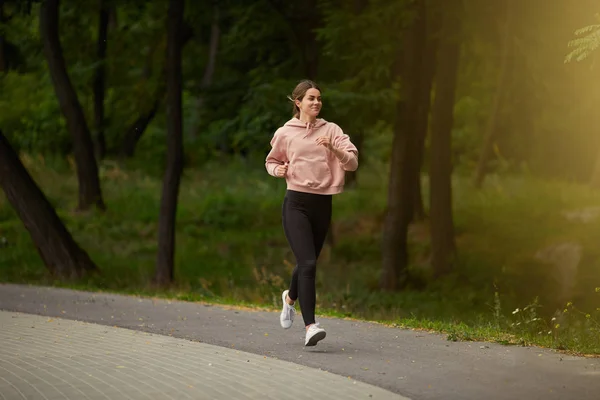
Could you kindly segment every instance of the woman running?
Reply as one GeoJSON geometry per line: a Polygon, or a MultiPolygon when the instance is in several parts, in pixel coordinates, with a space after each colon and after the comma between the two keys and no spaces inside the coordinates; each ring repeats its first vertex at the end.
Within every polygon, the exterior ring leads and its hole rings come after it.
{"type": "Polygon", "coordinates": [[[332,195],[341,193],[344,187],[345,171],[355,171],[358,166],[358,150],[338,125],[317,117],[322,109],[321,91],[315,83],[306,79],[298,84],[288,99],[293,102],[293,117],[276,131],[270,143],[272,148],[267,156],[265,166],[269,174],[275,177],[286,179],[287,189],[283,202],[282,218],[285,235],[296,259],[296,263],[289,288],[282,293],[283,307],[280,316],[280,324],[285,329],[290,329],[296,312],[294,306],[295,302],[298,298],[306,330],[305,346],[314,346],[327,335],[315,320],[316,294],[316,264],[327,234],[332,214],[332,195]]]}

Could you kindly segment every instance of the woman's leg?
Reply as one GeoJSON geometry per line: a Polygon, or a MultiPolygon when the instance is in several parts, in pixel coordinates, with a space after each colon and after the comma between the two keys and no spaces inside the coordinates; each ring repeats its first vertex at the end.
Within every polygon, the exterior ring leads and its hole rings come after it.
{"type": "Polygon", "coordinates": [[[310,220],[313,232],[313,241],[317,260],[318,259],[325,242],[330,225],[332,214],[332,200],[331,196],[323,196],[318,199],[318,203],[311,207],[310,220]]]}
{"type": "Polygon", "coordinates": [[[315,286],[316,264],[316,255],[314,243],[313,230],[306,205],[299,201],[285,197],[283,208],[283,224],[286,237],[296,259],[296,266],[294,269],[288,296],[294,301],[299,298],[301,310],[305,325],[309,325],[315,323],[315,311],[316,299],[315,286]]]}

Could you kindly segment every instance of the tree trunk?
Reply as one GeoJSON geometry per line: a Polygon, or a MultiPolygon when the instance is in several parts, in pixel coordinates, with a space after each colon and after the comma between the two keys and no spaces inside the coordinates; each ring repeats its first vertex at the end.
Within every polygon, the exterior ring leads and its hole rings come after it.
{"type": "Polygon", "coordinates": [[[105,123],[104,109],[105,89],[105,70],[107,43],[107,37],[109,17],[109,11],[105,0],[99,0],[99,21],[97,47],[98,66],[96,68],[93,87],[94,95],[94,119],[96,146],[96,152],[98,159],[102,159],[106,156],[105,123]]]}
{"type": "MultiPolygon", "coordinates": [[[[406,144],[398,127],[399,123],[396,121],[390,165],[388,196],[388,204],[383,225],[382,240],[382,273],[380,279],[380,289],[392,291],[399,289],[402,281],[405,277],[408,260],[407,238],[408,216],[406,211],[408,199],[403,191],[402,170],[403,172],[402,158],[406,144]]],[[[403,105],[398,104],[397,109],[397,115],[403,112],[403,105]]],[[[397,116],[397,120],[402,119],[397,116]]]]}
{"type": "Polygon", "coordinates": [[[85,251],[80,248],[66,228],[45,196],[21,162],[17,154],[0,130],[0,186],[29,233],[34,244],[45,265],[53,275],[64,278],[71,278],[80,277],[87,271],[94,271],[98,269],[85,251]]]}
{"type": "Polygon", "coordinates": [[[426,140],[429,128],[429,118],[431,106],[431,94],[433,81],[435,73],[436,57],[437,44],[438,44],[439,25],[432,9],[428,14],[424,25],[423,32],[425,39],[424,49],[421,55],[421,71],[418,82],[418,91],[416,94],[418,100],[415,125],[414,129],[417,136],[417,141],[415,155],[418,172],[415,176],[414,187],[412,191],[415,193],[413,217],[411,222],[422,221],[427,217],[425,210],[422,192],[421,173],[423,164],[426,140]]]}
{"type": "Polygon", "coordinates": [[[100,184],[97,165],[94,153],[93,142],[80,104],[75,90],[69,78],[66,67],[59,38],[58,28],[59,24],[59,0],[48,0],[42,3],[40,11],[40,31],[43,42],[43,50],[49,69],[61,110],[66,120],[67,128],[72,136],[74,153],[79,187],[79,195],[78,210],[85,210],[94,205],[101,210],[105,210],[100,184]]]}
{"type": "Polygon", "coordinates": [[[124,138],[121,151],[122,156],[127,157],[133,157],[137,144],[141,138],[147,127],[157,113],[160,104],[160,100],[156,99],[150,110],[138,117],[127,131],[124,138]]]}
{"type": "MultiPolygon", "coordinates": [[[[142,113],[127,130],[122,144],[121,153],[122,157],[131,157],[135,154],[135,149],[144,132],[149,124],[155,116],[165,96],[166,88],[164,82],[166,79],[166,66],[162,66],[159,77],[159,84],[156,90],[154,102],[150,108],[142,113]]],[[[181,33],[179,36],[181,44],[182,49],[193,36],[193,31],[186,23],[182,22],[181,33]]],[[[150,75],[150,69],[148,69],[148,75],[150,75]]]]}
{"type": "Polygon", "coordinates": [[[485,131],[483,144],[474,179],[474,184],[476,188],[481,188],[483,184],[486,174],[486,167],[491,156],[497,129],[497,119],[504,94],[506,90],[507,70],[508,61],[510,49],[511,17],[511,0],[506,0],[504,4],[505,8],[504,23],[501,45],[500,66],[490,112],[487,122],[485,131]]]}
{"type": "MultiPolygon", "coordinates": [[[[6,53],[5,46],[5,40],[4,35],[0,31],[0,73],[3,73],[7,71],[6,53]]],[[[0,0],[0,26],[5,22],[4,11],[4,6],[5,0],[0,0]]]]}
{"type": "Polygon", "coordinates": [[[217,5],[214,5],[213,20],[211,26],[211,32],[209,42],[209,52],[208,59],[200,85],[200,93],[194,101],[194,107],[196,111],[196,115],[194,120],[191,125],[190,134],[191,138],[195,138],[199,135],[200,115],[203,109],[204,97],[203,91],[205,90],[211,85],[215,70],[217,53],[221,34],[219,23],[219,9],[217,5]]]}
{"type": "MultiPolygon", "coordinates": [[[[163,100],[166,90],[164,66],[160,69],[158,78],[159,82],[156,89],[154,102],[147,109],[147,101],[143,101],[142,109],[146,108],[126,131],[122,143],[120,153],[122,157],[127,158],[133,157],[138,143],[148,126],[155,116],[163,100]]],[[[152,67],[155,50],[159,46],[155,45],[151,47],[144,70],[144,80],[149,81],[152,76],[152,67]]]]}
{"type": "Polygon", "coordinates": [[[305,73],[307,78],[313,81],[317,79],[319,62],[319,53],[320,55],[319,43],[315,31],[319,27],[315,25],[314,20],[310,20],[309,26],[305,31],[301,33],[304,58],[305,66],[305,73]]]}
{"type": "Polygon", "coordinates": [[[213,20],[211,26],[211,32],[209,42],[209,55],[207,64],[205,67],[204,73],[201,82],[201,89],[203,90],[209,87],[212,82],[215,70],[216,60],[220,39],[221,31],[220,33],[219,19],[220,19],[218,6],[214,5],[213,20]]]}
{"type": "MultiPolygon", "coordinates": [[[[355,132],[352,140],[357,148],[359,156],[361,163],[364,163],[364,157],[361,152],[363,147],[364,139],[364,132],[361,128],[355,132]]],[[[353,12],[356,17],[360,16],[364,11],[367,6],[367,0],[354,0],[353,7],[353,12]]],[[[346,184],[350,187],[356,187],[358,183],[358,170],[346,172],[346,184]]]]}
{"type": "Polygon", "coordinates": [[[317,36],[316,29],[321,26],[321,18],[317,0],[310,0],[302,2],[284,2],[277,0],[268,0],[267,2],[285,21],[291,34],[291,38],[297,46],[303,68],[304,78],[316,81],[317,77],[320,49],[320,45],[317,36]]]}
{"type": "Polygon", "coordinates": [[[385,290],[397,290],[406,282],[408,261],[408,229],[414,209],[414,183],[418,174],[418,168],[416,156],[417,138],[415,127],[416,108],[417,102],[410,99],[416,99],[415,94],[419,89],[416,83],[420,73],[420,62],[424,36],[423,31],[425,24],[425,5],[423,0],[419,0],[413,3],[416,13],[415,19],[405,31],[404,44],[401,48],[400,67],[399,73],[402,83],[400,98],[397,103],[392,154],[390,165],[390,177],[388,191],[388,206],[382,233],[382,270],[380,287],[385,290]]]}
{"type": "Polygon", "coordinates": [[[354,0],[354,4],[353,8],[355,15],[360,15],[360,13],[362,13],[366,7],[368,3],[368,0],[354,0]]]}
{"type": "Polygon", "coordinates": [[[167,142],[167,166],[164,178],[158,230],[158,251],[155,280],[157,284],[164,286],[170,284],[174,279],[175,232],[176,213],[181,175],[183,168],[182,112],[182,73],[181,69],[182,47],[181,41],[184,4],[184,0],[170,0],[168,14],[168,32],[166,69],[167,75],[167,92],[166,96],[168,137],[167,142]]]}
{"type": "Polygon", "coordinates": [[[433,103],[430,175],[430,215],[431,231],[432,265],[435,275],[439,276],[450,271],[456,251],[452,210],[451,172],[452,167],[451,154],[451,134],[453,126],[453,115],[458,66],[460,55],[460,40],[461,32],[460,17],[462,10],[462,0],[446,0],[444,12],[442,19],[442,33],[439,46],[436,79],[436,95],[433,103]]]}
{"type": "Polygon", "coordinates": [[[313,80],[317,79],[320,50],[319,42],[317,36],[316,30],[319,26],[320,22],[319,9],[317,4],[317,0],[310,0],[302,2],[302,7],[306,10],[300,23],[296,23],[292,22],[292,29],[295,29],[298,42],[302,56],[304,67],[304,73],[307,79],[313,80]]]}

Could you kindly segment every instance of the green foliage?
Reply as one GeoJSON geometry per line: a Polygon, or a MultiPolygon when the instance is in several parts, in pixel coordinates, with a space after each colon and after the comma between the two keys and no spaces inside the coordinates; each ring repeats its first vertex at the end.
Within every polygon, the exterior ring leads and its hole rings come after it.
{"type": "Polygon", "coordinates": [[[390,66],[398,55],[401,48],[399,44],[402,37],[402,28],[411,16],[406,9],[408,2],[404,0],[367,2],[365,9],[359,9],[351,2],[341,2],[333,0],[322,1],[320,7],[323,14],[324,25],[317,30],[319,38],[323,43],[323,52],[325,57],[331,61],[331,74],[341,74],[343,79],[351,79],[358,85],[357,90],[362,85],[370,86],[375,83],[387,87],[392,78],[390,66]]]}
{"type": "Polygon", "coordinates": [[[234,153],[249,152],[265,153],[269,147],[269,143],[276,129],[292,117],[291,112],[291,105],[285,95],[290,92],[297,82],[283,79],[273,79],[273,80],[252,84],[242,98],[242,103],[237,112],[226,118],[211,121],[201,139],[205,146],[217,147],[225,145],[234,153]]]}
{"type": "MultiPolygon", "coordinates": [[[[600,257],[594,238],[598,237],[598,225],[566,221],[562,212],[596,204],[600,198],[586,187],[558,182],[549,183],[530,178],[491,178],[483,191],[474,191],[468,178],[457,176],[455,180],[455,213],[461,261],[454,275],[397,293],[382,293],[377,289],[380,269],[380,219],[386,204],[386,164],[375,160],[370,166],[361,167],[359,187],[334,198],[334,230],[337,246],[323,250],[317,277],[319,311],[329,314],[393,322],[397,325],[439,330],[448,333],[450,340],[494,340],[504,343],[529,344],[534,343],[580,351],[599,352],[597,325],[598,294],[592,289],[600,284],[597,267],[600,257]],[[534,254],[542,247],[563,240],[566,236],[582,244],[585,256],[579,267],[579,278],[572,300],[582,314],[555,301],[559,283],[545,265],[535,261],[534,254]]],[[[268,307],[277,305],[278,291],[289,281],[294,261],[281,227],[281,204],[286,182],[267,176],[261,158],[205,164],[201,170],[189,169],[183,179],[177,218],[176,284],[167,292],[157,292],[150,287],[156,255],[156,216],[159,212],[161,177],[152,177],[140,170],[122,168],[117,162],[104,162],[101,167],[101,178],[109,209],[105,214],[73,214],[77,183],[73,171],[56,172],[54,165],[45,163],[42,159],[25,157],[24,162],[58,210],[77,240],[101,267],[102,275],[77,282],[77,287],[94,290],[114,290],[199,300],[256,304],[268,307]]],[[[0,237],[7,240],[0,254],[0,282],[31,282],[62,285],[49,277],[26,232],[4,197],[0,197],[0,237]]],[[[419,273],[427,271],[428,237],[418,225],[411,232],[411,269],[419,273]]]]}
{"type": "Polygon", "coordinates": [[[350,132],[363,131],[381,120],[392,121],[398,87],[392,75],[392,66],[401,49],[402,27],[410,17],[406,11],[407,2],[403,0],[388,2],[377,1],[365,3],[364,9],[358,9],[354,2],[322,1],[320,7],[323,17],[323,26],[317,29],[318,37],[323,44],[323,57],[326,61],[327,68],[323,72],[329,111],[333,118],[343,126],[347,126],[350,132]]]}
{"type": "MultiPolygon", "coordinates": [[[[186,19],[194,34],[183,51],[186,160],[194,166],[224,154],[265,154],[272,133],[291,116],[287,96],[298,81],[307,77],[307,49],[312,46],[310,33],[316,35],[317,79],[324,91],[323,117],[338,123],[350,135],[371,131],[366,140],[377,142],[381,136],[374,128],[386,131],[394,119],[394,104],[401,82],[395,82],[391,71],[402,50],[402,29],[412,17],[407,0],[346,1],[318,0],[310,9],[291,2],[259,0],[250,4],[238,1],[218,2],[206,0],[186,2],[186,19]],[[211,23],[218,6],[220,36],[214,79],[208,88],[200,85],[207,61],[211,23]]],[[[547,7],[539,0],[515,5],[512,37],[514,44],[507,90],[508,101],[503,101],[497,123],[496,157],[488,164],[494,172],[516,171],[524,166],[535,173],[581,180],[588,178],[600,140],[591,134],[597,100],[588,87],[592,76],[555,66],[568,26],[547,23],[562,13],[568,21],[590,12],[558,5],[547,7]],[[576,100],[580,106],[569,107],[576,100]]],[[[115,8],[111,15],[108,34],[105,131],[109,152],[119,152],[126,130],[159,99],[164,82],[166,3],[138,1],[109,3],[115,8]]],[[[59,112],[49,99],[52,95],[38,31],[38,3],[33,4],[30,13],[15,11],[16,1],[6,6],[12,19],[0,27],[9,42],[18,49],[23,59],[19,77],[5,76],[0,102],[12,106],[0,116],[8,135],[26,149],[44,154],[69,152],[59,112]],[[40,131],[53,131],[51,142],[40,131]]],[[[457,170],[471,170],[480,152],[482,136],[496,84],[500,30],[498,25],[499,5],[478,2],[467,9],[464,16],[466,28],[455,112],[454,160],[457,170]]],[[[93,121],[92,78],[97,65],[96,52],[98,13],[96,1],[84,4],[70,0],[61,2],[60,37],[69,71],[89,124],[93,121]]],[[[161,103],[156,116],[142,138],[135,155],[146,161],[164,158],[165,106],[161,103]]],[[[576,49],[593,49],[596,25],[579,30],[576,49]]],[[[388,150],[371,146],[379,154],[385,155],[388,150]]]]}
{"type": "MultiPolygon", "coordinates": [[[[565,222],[561,211],[598,203],[598,194],[574,184],[539,180],[528,174],[587,180],[600,140],[595,131],[598,99],[590,71],[567,69],[557,62],[569,28],[553,21],[578,19],[588,10],[534,0],[515,5],[509,73],[496,127],[495,156],[489,165],[494,172],[483,191],[473,191],[468,180],[480,151],[482,134],[497,84],[499,37],[497,4],[481,1],[464,11],[465,32],[453,131],[454,203],[460,262],[454,274],[436,282],[428,282],[429,243],[426,224],[411,227],[411,272],[421,280],[402,293],[378,293],[381,221],[387,202],[387,179],[396,97],[402,82],[394,81],[393,68],[403,50],[403,27],[412,17],[407,0],[342,1],[318,0],[313,8],[293,1],[187,1],[186,20],[195,34],[184,50],[184,141],[186,167],[177,218],[177,284],[172,291],[158,294],[272,305],[275,294],[289,278],[293,260],[280,226],[281,197],[286,183],[267,176],[262,163],[274,131],[292,115],[287,96],[298,81],[307,77],[310,51],[316,51],[317,80],[323,90],[323,117],[339,124],[350,136],[365,135],[358,188],[335,198],[335,249],[325,248],[318,279],[320,304],[328,313],[393,321],[400,325],[444,330],[451,341],[493,337],[508,343],[532,342],[567,348],[597,350],[597,297],[590,295],[589,284],[598,285],[597,224],[584,225],[565,222]],[[579,241],[585,249],[572,302],[587,312],[582,315],[556,302],[560,283],[533,254],[541,247],[568,239],[579,241]],[[213,82],[207,88],[200,85],[208,58],[210,30],[216,6],[219,11],[220,42],[213,82]],[[231,154],[243,154],[245,159],[232,161],[231,154]]],[[[154,293],[148,284],[154,268],[156,248],[156,227],[166,150],[165,108],[163,103],[136,147],[136,158],[122,164],[109,159],[98,166],[109,209],[105,214],[72,214],[77,191],[72,166],[65,158],[72,146],[47,71],[38,30],[38,2],[27,13],[14,7],[20,2],[10,1],[7,6],[12,19],[0,26],[0,32],[19,53],[19,66],[0,77],[0,126],[18,150],[33,155],[24,160],[78,240],[102,268],[104,275],[80,282],[81,287],[154,293]]],[[[116,9],[109,25],[106,94],[106,135],[110,150],[119,149],[128,127],[162,97],[164,85],[166,2],[109,2],[116,9]]],[[[89,123],[93,122],[92,81],[96,66],[97,2],[83,3],[67,0],[61,2],[60,37],[70,75],[89,123]]],[[[0,197],[0,281],[52,283],[22,226],[4,199],[0,197]]],[[[592,25],[577,31],[568,59],[581,61],[596,51],[600,26],[592,25]]]]}
{"type": "MultiPolygon", "coordinates": [[[[574,33],[577,36],[583,36],[576,39],[573,39],[568,42],[568,47],[573,47],[574,49],[565,56],[565,64],[574,60],[578,62],[585,60],[600,46],[600,24],[594,24],[576,30],[574,33]]],[[[600,15],[596,14],[595,18],[600,20],[600,15]]]]}
{"type": "MultiPolygon", "coordinates": [[[[291,106],[286,97],[302,77],[303,63],[294,34],[286,19],[287,12],[293,5],[282,5],[283,9],[278,9],[268,1],[259,1],[250,5],[233,2],[230,6],[220,10],[222,35],[220,42],[214,81],[210,88],[202,92],[204,108],[198,116],[191,101],[186,108],[186,114],[194,118],[200,117],[200,134],[193,148],[214,150],[237,154],[257,153],[264,154],[268,149],[268,144],[275,130],[291,117],[291,106]]],[[[189,84],[190,99],[198,94],[198,83],[205,65],[196,68],[189,84]]],[[[208,37],[206,32],[203,46],[193,49],[194,53],[202,50],[201,59],[206,62],[207,43],[208,37]]],[[[209,150],[207,156],[214,154],[209,150]]]]}
{"type": "Polygon", "coordinates": [[[0,125],[6,133],[12,145],[19,151],[38,152],[49,154],[55,153],[64,154],[70,150],[71,141],[65,126],[49,76],[45,74],[21,74],[14,72],[9,72],[0,78],[0,125]]]}
{"type": "Polygon", "coordinates": [[[473,170],[478,160],[480,153],[480,148],[473,145],[481,140],[481,132],[485,121],[483,120],[486,113],[480,100],[471,96],[466,95],[457,99],[454,108],[454,128],[452,134],[453,156],[453,160],[461,170],[473,170]]]}

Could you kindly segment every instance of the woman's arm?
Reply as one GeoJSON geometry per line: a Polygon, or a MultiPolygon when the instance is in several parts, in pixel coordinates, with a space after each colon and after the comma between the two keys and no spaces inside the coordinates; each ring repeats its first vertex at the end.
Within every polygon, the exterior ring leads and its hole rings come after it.
{"type": "Polygon", "coordinates": [[[349,136],[343,132],[339,126],[336,126],[332,143],[332,151],[345,171],[355,171],[358,167],[358,151],[355,145],[351,141],[349,136]]]}
{"type": "MultiPolygon", "coordinates": [[[[340,148],[333,147],[332,151],[342,166],[345,171],[355,171],[358,167],[358,154],[357,150],[340,149],[340,148]]],[[[352,146],[354,146],[351,142],[352,146]]]]}
{"type": "Polygon", "coordinates": [[[281,177],[277,173],[276,168],[283,165],[288,161],[287,156],[285,150],[284,138],[279,134],[279,131],[276,131],[270,143],[272,147],[266,158],[265,163],[265,167],[268,173],[272,176],[277,177],[281,177]]]}

